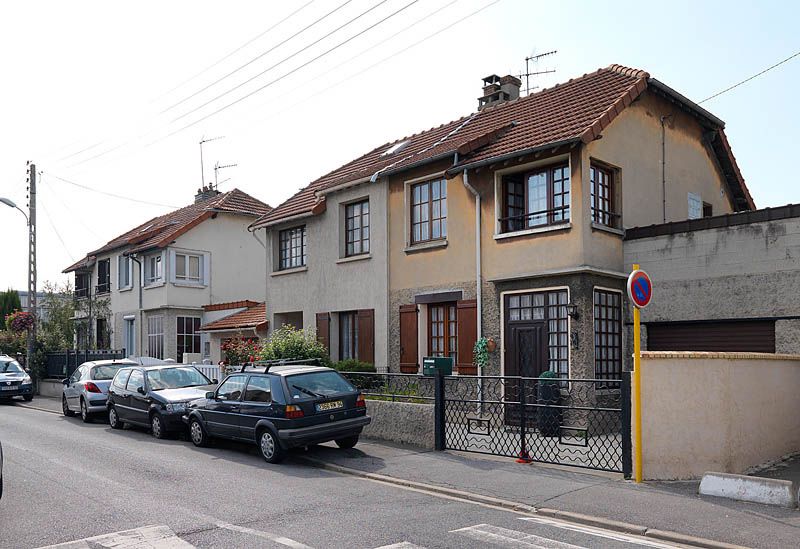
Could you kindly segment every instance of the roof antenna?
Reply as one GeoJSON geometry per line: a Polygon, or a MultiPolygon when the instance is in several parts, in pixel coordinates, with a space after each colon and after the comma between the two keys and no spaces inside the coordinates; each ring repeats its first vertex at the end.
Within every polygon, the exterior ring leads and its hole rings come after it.
{"type": "Polygon", "coordinates": [[[537,86],[531,88],[530,81],[530,77],[540,75],[542,74],[555,73],[556,69],[550,69],[539,71],[535,70],[540,59],[544,57],[556,54],[558,50],[554,50],[540,54],[532,55],[525,58],[526,67],[523,74],[518,75],[519,78],[525,77],[526,87],[526,94],[530,94],[531,90],[539,88],[537,86]],[[531,71],[531,64],[533,64],[534,71],[531,71]]]}
{"type": "MultiPolygon", "coordinates": [[[[220,165],[218,160],[214,167],[214,190],[218,190],[218,184],[219,186],[218,177],[218,172],[219,170],[238,166],[238,164],[234,163],[235,164],[220,165]]],[[[231,179],[228,178],[224,180],[223,179],[223,183],[231,179]]]]}
{"type": "Polygon", "coordinates": [[[206,139],[203,135],[199,143],[200,151],[201,173],[201,188],[205,187],[204,174],[203,149],[203,144],[212,141],[223,139],[226,137],[222,136],[211,138],[206,139]]]}

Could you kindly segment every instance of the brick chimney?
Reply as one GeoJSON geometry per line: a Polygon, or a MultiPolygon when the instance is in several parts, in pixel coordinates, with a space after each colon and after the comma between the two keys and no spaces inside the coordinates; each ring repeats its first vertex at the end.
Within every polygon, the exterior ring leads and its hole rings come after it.
{"type": "Polygon", "coordinates": [[[512,75],[508,75],[501,77],[493,74],[488,76],[483,79],[483,95],[478,98],[479,102],[478,110],[510,100],[518,99],[520,94],[521,80],[512,75]]]}
{"type": "Polygon", "coordinates": [[[213,185],[208,185],[198,189],[194,199],[194,203],[200,202],[221,194],[213,185]]]}

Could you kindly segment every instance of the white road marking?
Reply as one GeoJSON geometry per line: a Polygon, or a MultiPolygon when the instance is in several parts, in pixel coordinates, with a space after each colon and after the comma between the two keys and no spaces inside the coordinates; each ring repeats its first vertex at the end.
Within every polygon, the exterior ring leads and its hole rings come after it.
{"type": "Polygon", "coordinates": [[[243,533],[269,540],[294,549],[313,549],[312,547],[288,538],[264,531],[258,530],[223,522],[217,522],[216,526],[220,528],[243,533]]]}
{"type": "Polygon", "coordinates": [[[640,536],[607,530],[596,527],[580,525],[555,519],[539,517],[521,517],[520,520],[534,522],[590,535],[643,546],[664,549],[673,549],[681,546],[651,540],[640,536]]]}
{"type": "Polygon", "coordinates": [[[80,540],[44,547],[39,549],[91,549],[92,545],[116,549],[195,549],[195,546],[181,539],[167,526],[155,525],[91,537],[80,540]]]}
{"type": "Polygon", "coordinates": [[[509,547],[524,548],[547,549],[586,549],[586,548],[554,540],[536,535],[486,524],[480,524],[473,526],[451,531],[451,533],[457,533],[474,539],[479,541],[493,543],[509,547]]]}
{"type": "Polygon", "coordinates": [[[419,546],[409,542],[406,541],[397,543],[394,544],[381,546],[374,549],[426,549],[425,547],[419,546]]]}

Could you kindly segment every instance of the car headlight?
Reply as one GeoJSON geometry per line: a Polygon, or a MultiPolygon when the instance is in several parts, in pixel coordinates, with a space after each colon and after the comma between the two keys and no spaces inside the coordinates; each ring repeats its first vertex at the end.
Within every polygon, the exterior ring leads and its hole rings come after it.
{"type": "Polygon", "coordinates": [[[186,402],[180,402],[176,403],[169,403],[166,405],[166,409],[168,412],[175,413],[183,412],[186,410],[187,404],[186,402]]]}
{"type": "Polygon", "coordinates": [[[29,375],[25,375],[22,380],[21,384],[31,384],[32,382],[32,380],[30,376],[29,375]]]}

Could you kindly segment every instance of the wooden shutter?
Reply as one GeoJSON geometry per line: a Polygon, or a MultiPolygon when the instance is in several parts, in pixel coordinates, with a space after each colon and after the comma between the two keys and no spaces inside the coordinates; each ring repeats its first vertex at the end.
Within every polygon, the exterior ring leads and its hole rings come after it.
{"type": "Polygon", "coordinates": [[[477,336],[477,304],[476,300],[463,300],[457,302],[457,325],[458,335],[457,339],[458,361],[456,365],[459,375],[474,375],[478,372],[473,359],[473,351],[477,336]]]}
{"type": "Polygon", "coordinates": [[[358,330],[358,357],[359,361],[373,363],[374,365],[374,309],[359,310],[357,314],[358,330]]]}
{"type": "Polygon", "coordinates": [[[322,343],[328,351],[329,356],[330,354],[330,313],[316,313],[316,332],[318,341],[322,343]]]}
{"type": "Polygon", "coordinates": [[[417,304],[400,305],[400,368],[402,373],[416,373],[419,371],[418,358],[418,327],[417,304]]]}

